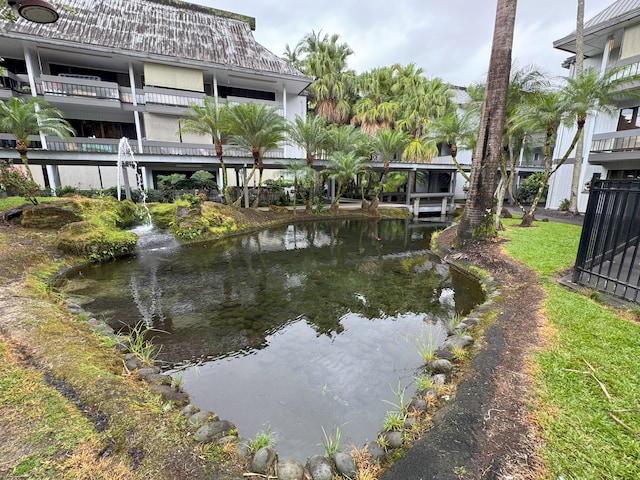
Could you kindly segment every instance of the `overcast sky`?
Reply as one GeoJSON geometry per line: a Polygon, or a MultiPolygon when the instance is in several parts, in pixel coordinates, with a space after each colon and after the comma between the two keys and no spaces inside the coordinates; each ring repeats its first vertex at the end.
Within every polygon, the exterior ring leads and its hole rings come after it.
{"type": "MultiPolygon", "coordinates": [[[[439,77],[453,84],[463,86],[483,81],[488,67],[495,18],[496,0],[239,0],[189,0],[193,2],[254,17],[256,21],[255,39],[280,57],[288,44],[293,48],[305,34],[314,30],[339,35],[355,52],[349,59],[349,67],[361,72],[375,67],[413,63],[423,68],[427,77],[439,77]]],[[[576,24],[577,0],[518,0],[513,57],[518,66],[534,64],[553,75],[567,75],[568,71],[559,66],[570,54],[552,48],[553,42],[573,32],[576,24]]],[[[613,3],[615,0],[585,0],[585,22],[613,3]]]]}

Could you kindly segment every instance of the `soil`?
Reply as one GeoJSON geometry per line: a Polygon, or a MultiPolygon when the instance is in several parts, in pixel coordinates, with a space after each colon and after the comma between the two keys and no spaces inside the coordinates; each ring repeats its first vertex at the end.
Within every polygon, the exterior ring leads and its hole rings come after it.
{"type": "MultiPolygon", "coordinates": [[[[487,328],[479,353],[474,358],[453,399],[435,414],[433,428],[382,476],[382,480],[455,479],[535,479],[539,468],[537,459],[535,426],[528,415],[528,406],[532,401],[532,377],[528,360],[532,352],[543,344],[544,319],[541,310],[544,294],[535,273],[505,254],[501,246],[504,239],[480,243],[470,243],[455,251],[451,248],[456,230],[451,227],[438,235],[438,245],[442,253],[458,262],[473,264],[489,272],[498,283],[499,294],[494,305],[499,314],[494,324],[487,328]]],[[[51,233],[30,231],[0,220],[0,339],[37,353],[38,347],[29,344],[29,335],[20,319],[24,300],[19,294],[29,268],[47,258],[54,260],[61,256],[52,246],[51,233]]],[[[0,448],[0,466],[11,460],[4,457],[5,448],[0,448]]],[[[249,220],[258,224],[265,221],[265,215],[257,215],[249,220]]],[[[278,217],[269,211],[267,217],[278,217]]]]}

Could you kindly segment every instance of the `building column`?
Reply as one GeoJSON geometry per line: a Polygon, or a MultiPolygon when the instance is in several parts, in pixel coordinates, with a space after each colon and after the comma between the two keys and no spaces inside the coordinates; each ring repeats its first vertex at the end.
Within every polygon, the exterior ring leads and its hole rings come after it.
{"type": "MultiPolygon", "coordinates": [[[[287,119],[287,92],[286,85],[283,85],[282,101],[283,103],[283,115],[286,121],[287,119]]],[[[284,158],[289,158],[288,155],[288,144],[286,141],[284,144],[283,150],[283,154],[284,158]]]]}
{"type": "Polygon", "coordinates": [[[135,80],[135,76],[132,63],[129,61],[129,75],[131,87],[132,97],[132,103],[134,107],[134,120],[136,131],[138,150],[138,154],[144,153],[143,148],[143,140],[142,142],[143,135],[140,120],[140,115],[137,109],[138,104],[137,101],[137,92],[135,80]]]}

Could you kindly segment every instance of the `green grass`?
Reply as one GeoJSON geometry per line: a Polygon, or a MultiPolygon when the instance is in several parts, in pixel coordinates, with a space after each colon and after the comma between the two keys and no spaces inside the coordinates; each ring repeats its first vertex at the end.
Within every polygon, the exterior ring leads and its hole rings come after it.
{"type": "MultiPolygon", "coordinates": [[[[22,197],[18,197],[12,196],[14,197],[10,197],[0,198],[0,211],[1,211],[18,206],[25,204],[29,204],[29,202],[22,197]]],[[[37,197],[37,199],[40,203],[52,201],[52,197],[37,197]]]]}
{"type": "Polygon", "coordinates": [[[537,391],[536,415],[545,443],[541,453],[546,464],[548,478],[581,479],[640,478],[640,410],[637,405],[640,394],[640,371],[638,364],[640,349],[640,326],[617,315],[608,308],[577,292],[569,291],[552,281],[553,276],[574,264],[581,228],[572,225],[550,222],[526,229],[510,227],[502,234],[511,240],[504,246],[511,255],[522,261],[539,274],[547,295],[544,304],[547,319],[554,332],[545,349],[535,356],[537,391]]]}

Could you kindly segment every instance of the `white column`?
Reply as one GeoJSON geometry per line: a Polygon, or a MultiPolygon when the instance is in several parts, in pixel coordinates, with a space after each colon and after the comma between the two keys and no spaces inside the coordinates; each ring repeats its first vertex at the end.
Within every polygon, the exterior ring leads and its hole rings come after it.
{"type": "MultiPolygon", "coordinates": [[[[286,121],[288,119],[287,112],[287,92],[286,85],[283,85],[283,92],[282,96],[283,108],[283,115],[286,121]]],[[[283,154],[284,158],[288,158],[288,146],[287,142],[284,143],[283,154]]]]}
{"type": "Polygon", "coordinates": [[[132,63],[129,61],[129,75],[131,88],[132,98],[132,103],[134,107],[134,121],[136,130],[138,149],[138,154],[143,154],[143,144],[142,140],[143,136],[142,131],[139,112],[136,107],[137,107],[137,93],[135,80],[135,76],[132,63]]]}

